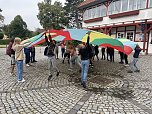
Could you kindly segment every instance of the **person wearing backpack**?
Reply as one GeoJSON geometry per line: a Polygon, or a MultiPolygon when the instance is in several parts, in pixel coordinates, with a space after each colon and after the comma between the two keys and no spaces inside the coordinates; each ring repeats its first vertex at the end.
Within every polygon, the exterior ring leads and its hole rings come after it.
{"type": "Polygon", "coordinates": [[[47,48],[44,50],[48,53],[46,54],[48,58],[48,65],[49,73],[48,82],[53,76],[54,71],[55,69],[57,73],[56,76],[59,76],[59,70],[56,65],[56,61],[54,52],[55,46],[55,44],[52,39],[50,33],[48,37],[47,37],[45,33],[45,40],[47,44],[47,48]]]}
{"type": "Polygon", "coordinates": [[[11,40],[6,50],[6,54],[10,56],[11,58],[11,73],[9,74],[14,75],[15,75],[14,71],[15,67],[15,52],[12,48],[13,42],[14,44],[14,39],[11,39],[11,40]]]}

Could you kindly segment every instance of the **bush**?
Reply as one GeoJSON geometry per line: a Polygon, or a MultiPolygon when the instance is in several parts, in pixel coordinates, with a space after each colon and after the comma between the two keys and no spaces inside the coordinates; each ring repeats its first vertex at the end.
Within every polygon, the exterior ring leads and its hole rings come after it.
{"type": "Polygon", "coordinates": [[[4,35],[0,30],[0,39],[3,39],[4,35]]]}
{"type": "Polygon", "coordinates": [[[0,39],[0,45],[8,45],[10,41],[10,39],[0,39]]]}

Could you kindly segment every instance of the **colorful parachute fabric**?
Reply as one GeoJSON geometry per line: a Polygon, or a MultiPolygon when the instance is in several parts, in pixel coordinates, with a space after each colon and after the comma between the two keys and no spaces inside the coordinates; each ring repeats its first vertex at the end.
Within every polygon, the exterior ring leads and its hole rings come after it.
{"type": "Polygon", "coordinates": [[[125,38],[118,38],[115,40],[119,40],[121,43],[122,41],[122,43],[124,46],[124,53],[128,55],[131,54],[131,53],[135,48],[137,44],[138,43],[136,43],[125,38]]]}
{"type": "Polygon", "coordinates": [[[104,46],[107,47],[105,46],[111,47],[123,52],[124,51],[124,47],[123,45],[120,41],[116,40],[105,34],[98,32],[86,29],[65,29],[57,31],[52,31],[50,30],[51,33],[55,32],[58,35],[63,35],[65,37],[64,40],[76,40],[84,42],[87,42],[88,34],[90,37],[90,42],[91,44],[104,46]]]}

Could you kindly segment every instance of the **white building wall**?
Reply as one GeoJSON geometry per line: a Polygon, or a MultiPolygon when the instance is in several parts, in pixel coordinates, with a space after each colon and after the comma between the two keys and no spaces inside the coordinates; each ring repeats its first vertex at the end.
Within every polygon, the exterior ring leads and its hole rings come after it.
{"type": "Polygon", "coordinates": [[[152,46],[151,42],[152,38],[152,31],[151,29],[150,36],[149,45],[149,49],[148,51],[151,55],[152,53],[152,46]]]}
{"type": "Polygon", "coordinates": [[[113,19],[111,19],[108,17],[103,17],[103,20],[101,21],[90,23],[84,23],[83,21],[82,26],[85,27],[86,27],[98,25],[110,24],[124,22],[130,21],[141,20],[148,19],[152,19],[152,8],[148,9],[141,10],[139,11],[139,15],[135,15],[122,17],[117,18],[113,19]]]}
{"type": "MultiPolygon", "coordinates": [[[[116,18],[114,19],[108,18],[110,17],[103,17],[103,20],[98,22],[88,23],[83,23],[82,26],[88,28],[86,27],[92,26],[101,25],[101,26],[106,24],[110,24],[124,22],[132,21],[141,20],[148,19],[152,19],[152,8],[148,9],[144,9],[139,11],[139,15],[128,16],[116,18]]],[[[152,53],[152,44],[149,43],[149,51],[147,52],[152,53]]],[[[138,42],[138,44],[139,44],[142,49],[143,47],[143,42],[138,42]]],[[[141,30],[137,28],[136,32],[141,32],[141,30]]],[[[152,38],[152,30],[150,36],[150,42],[152,38]]],[[[116,36],[115,32],[113,35],[112,33],[112,37],[116,37],[116,36]]],[[[114,30],[111,31],[114,32],[114,30]]]]}

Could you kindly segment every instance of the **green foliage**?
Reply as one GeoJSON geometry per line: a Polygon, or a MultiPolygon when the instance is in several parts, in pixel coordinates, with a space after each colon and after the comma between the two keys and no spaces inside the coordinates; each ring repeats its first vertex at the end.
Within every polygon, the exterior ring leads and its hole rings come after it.
{"type": "Polygon", "coordinates": [[[3,39],[4,35],[2,31],[0,29],[0,39],[3,39]]]}
{"type": "Polygon", "coordinates": [[[38,3],[38,5],[39,11],[38,16],[37,16],[40,21],[40,23],[46,30],[49,29],[53,28],[54,29],[59,29],[61,28],[61,24],[62,25],[66,26],[68,22],[67,18],[65,16],[64,10],[61,3],[57,1],[53,4],[53,5],[42,2],[43,3],[38,3]]]}
{"type": "Polygon", "coordinates": [[[79,4],[85,0],[66,0],[65,6],[64,9],[66,11],[66,15],[68,18],[68,27],[71,28],[81,28],[82,15],[82,11],[79,10],[78,7],[79,4]]]}
{"type": "Polygon", "coordinates": [[[0,45],[8,45],[10,41],[10,39],[0,39],[0,45]]]}
{"type": "Polygon", "coordinates": [[[31,33],[32,35],[31,31],[28,30],[27,27],[26,23],[25,23],[20,15],[18,15],[13,19],[15,20],[11,21],[12,22],[8,25],[5,25],[3,28],[4,33],[11,38],[16,37],[21,37],[19,38],[27,37],[31,37],[31,33]]]}

